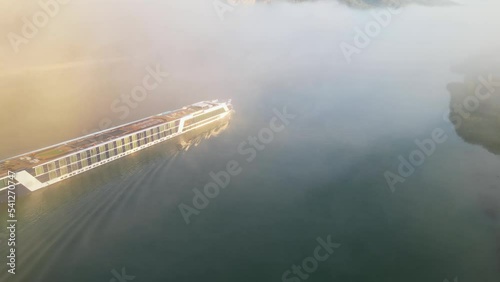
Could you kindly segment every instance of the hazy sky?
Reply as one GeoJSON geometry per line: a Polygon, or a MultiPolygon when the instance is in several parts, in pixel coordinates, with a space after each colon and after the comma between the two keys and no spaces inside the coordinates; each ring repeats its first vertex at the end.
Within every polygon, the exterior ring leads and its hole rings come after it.
{"type": "MultiPolygon", "coordinates": [[[[497,12],[500,5],[497,1],[462,1],[462,6],[428,7],[413,5],[400,10],[361,53],[352,56],[352,62],[348,64],[339,46],[343,41],[352,45],[356,27],[362,29],[374,18],[372,11],[353,10],[334,1],[296,4],[277,2],[247,6],[240,5],[224,14],[224,21],[219,18],[212,1],[204,0],[143,1],[103,0],[87,1],[73,0],[52,9],[55,14],[29,38],[24,38],[16,53],[11,43],[12,32],[23,38],[24,17],[31,23],[34,15],[43,10],[36,1],[2,0],[0,5],[0,76],[2,90],[2,109],[0,117],[5,130],[0,132],[0,159],[78,136],[97,128],[102,118],[109,118],[115,125],[205,99],[228,98],[236,99],[245,94],[246,99],[270,94],[265,89],[271,81],[284,86],[300,77],[303,84],[350,79],[352,88],[362,85],[368,88],[379,79],[386,79],[390,83],[389,70],[384,77],[384,69],[410,69],[415,76],[431,70],[444,75],[435,79],[444,87],[452,75],[449,67],[462,63],[469,58],[498,49],[500,39],[497,35],[500,22],[497,12]],[[139,84],[147,73],[146,66],[158,66],[170,75],[143,101],[125,117],[121,117],[110,109],[111,104],[139,84]]],[[[309,85],[311,95],[320,86],[309,85]]],[[[429,96],[433,93],[422,93],[423,97],[429,96]]],[[[342,91],[349,91],[349,87],[343,87],[342,91]]],[[[331,91],[332,97],[339,94],[331,91]]]]}

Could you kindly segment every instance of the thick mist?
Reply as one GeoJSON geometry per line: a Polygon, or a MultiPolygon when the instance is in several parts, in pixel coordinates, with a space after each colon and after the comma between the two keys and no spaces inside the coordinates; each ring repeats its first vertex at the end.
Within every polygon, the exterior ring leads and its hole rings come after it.
{"type": "MultiPolygon", "coordinates": [[[[18,273],[11,281],[113,281],[122,270],[142,281],[306,281],[290,271],[300,264],[311,281],[431,281],[500,281],[500,245],[500,137],[500,80],[498,0],[403,1],[399,8],[389,0],[268,1],[206,0],[58,0],[28,1],[4,0],[0,2],[0,160],[12,156],[204,100],[231,99],[235,112],[222,124],[190,132],[33,193],[18,196],[19,234],[18,273]],[[315,256],[318,238],[330,238],[341,246],[309,271],[306,263],[315,256]],[[187,221],[183,205],[194,208],[187,221]],[[242,169],[237,173],[229,173],[234,162],[242,169]],[[272,126],[279,118],[280,130],[272,126]],[[206,193],[211,186],[218,192],[206,193]]],[[[7,232],[0,232],[1,250],[7,258],[7,232]]],[[[0,272],[0,281],[13,277],[6,271],[0,272]]],[[[7,222],[7,213],[0,212],[0,221],[7,222]]]]}
{"type": "Polygon", "coordinates": [[[425,127],[421,113],[414,113],[416,103],[429,104],[429,120],[435,119],[431,112],[440,107],[439,102],[448,100],[446,84],[463,79],[450,71],[451,67],[461,64],[466,60],[497,49],[500,39],[494,34],[500,23],[493,1],[471,2],[450,6],[403,6],[360,52],[352,55],[349,63],[340,47],[342,42],[353,45],[357,27],[362,30],[374,19],[374,12],[382,12],[386,9],[358,10],[334,1],[302,3],[273,2],[234,6],[221,17],[211,1],[71,1],[59,5],[59,9],[34,36],[14,46],[8,34],[15,33],[21,37],[25,19],[30,20],[43,8],[36,2],[24,1],[26,5],[17,5],[18,1],[2,1],[0,33],[4,34],[0,43],[0,82],[2,86],[2,122],[0,158],[4,158],[112,126],[205,99],[232,98],[235,104],[256,105],[280,96],[292,103],[305,99],[320,101],[312,106],[312,110],[334,109],[342,116],[357,116],[352,125],[346,119],[341,128],[331,127],[327,130],[338,130],[338,136],[352,136],[356,140],[373,138],[386,134],[395,134],[404,129],[397,124],[415,124],[414,131],[425,127]],[[129,95],[136,85],[140,85],[149,67],[169,74],[146,97],[128,110],[119,112],[111,105],[123,105],[122,95],[129,95]],[[379,125],[388,123],[395,115],[399,121],[385,131],[379,125]],[[391,108],[384,113],[379,111],[382,106],[391,108]]]}

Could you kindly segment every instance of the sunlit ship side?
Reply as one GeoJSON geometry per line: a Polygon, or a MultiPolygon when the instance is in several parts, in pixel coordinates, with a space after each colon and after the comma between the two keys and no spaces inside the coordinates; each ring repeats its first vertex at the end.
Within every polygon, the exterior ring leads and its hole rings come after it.
{"type": "Polygon", "coordinates": [[[15,177],[10,184],[24,187],[30,191],[35,191],[128,155],[185,133],[221,120],[230,115],[233,110],[230,101],[222,101],[215,100],[196,103],[177,110],[163,113],[133,122],[51,146],[8,159],[0,162],[0,191],[6,190],[9,184],[9,172],[14,173],[15,177]]]}

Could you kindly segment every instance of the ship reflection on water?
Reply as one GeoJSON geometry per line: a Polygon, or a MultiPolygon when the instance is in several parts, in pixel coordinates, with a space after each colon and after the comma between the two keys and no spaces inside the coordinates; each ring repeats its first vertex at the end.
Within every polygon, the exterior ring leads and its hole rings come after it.
{"type": "Polygon", "coordinates": [[[218,136],[222,132],[228,128],[230,123],[230,116],[227,120],[223,120],[215,124],[213,124],[207,128],[201,128],[193,132],[193,134],[187,134],[178,138],[180,139],[176,141],[176,146],[179,151],[186,151],[193,146],[195,147],[199,145],[203,140],[218,136]]]}

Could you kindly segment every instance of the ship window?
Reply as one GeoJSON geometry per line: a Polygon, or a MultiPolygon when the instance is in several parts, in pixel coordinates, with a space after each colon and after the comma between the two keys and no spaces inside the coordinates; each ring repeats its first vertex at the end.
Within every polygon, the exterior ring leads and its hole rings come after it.
{"type": "Polygon", "coordinates": [[[115,156],[115,154],[114,150],[110,150],[112,151],[109,151],[109,155],[110,157],[115,156]]]}
{"type": "Polygon", "coordinates": [[[57,178],[57,173],[54,171],[53,171],[49,173],[49,176],[50,180],[55,179],[53,178],[57,178]]]}
{"type": "Polygon", "coordinates": [[[61,175],[64,175],[68,173],[67,168],[66,166],[62,167],[61,166],[60,172],[61,170],[61,175]]]}
{"type": "Polygon", "coordinates": [[[81,166],[80,164],[80,166],[77,164],[72,164],[71,167],[73,171],[77,170],[82,167],[81,166]]]}
{"type": "Polygon", "coordinates": [[[117,151],[119,154],[123,152],[123,147],[121,146],[117,148],[117,151]]]}
{"type": "Polygon", "coordinates": [[[92,163],[94,163],[98,162],[97,157],[97,155],[93,155],[95,156],[92,156],[91,161],[92,159],[92,163]]]}
{"type": "Polygon", "coordinates": [[[60,160],[59,161],[59,166],[61,166],[61,167],[66,165],[67,163],[66,164],[66,159],[62,159],[60,160]]]}
{"type": "Polygon", "coordinates": [[[107,159],[106,154],[107,153],[101,153],[100,156],[100,160],[104,160],[107,159]]]}
{"type": "MultiPolygon", "coordinates": [[[[224,108],[220,108],[220,109],[207,113],[197,116],[193,118],[194,123],[198,123],[220,114],[224,112],[225,112],[225,110],[224,108]]],[[[189,125],[190,123],[186,124],[189,125]]]]}
{"type": "Polygon", "coordinates": [[[71,157],[70,155],[71,163],[77,162],[77,156],[76,155],[72,155],[71,157]]]}
{"type": "Polygon", "coordinates": [[[121,139],[120,139],[116,140],[116,142],[117,146],[121,146],[122,144],[122,143],[121,139]]]}
{"type": "Polygon", "coordinates": [[[84,167],[88,166],[88,160],[86,159],[82,159],[81,161],[82,167],[84,167]]]}
{"type": "Polygon", "coordinates": [[[52,170],[56,169],[56,167],[54,163],[52,162],[47,164],[48,166],[49,171],[52,170]]]}
{"type": "Polygon", "coordinates": [[[35,170],[36,176],[40,175],[44,173],[43,166],[38,166],[40,167],[36,167],[35,170]]]}

